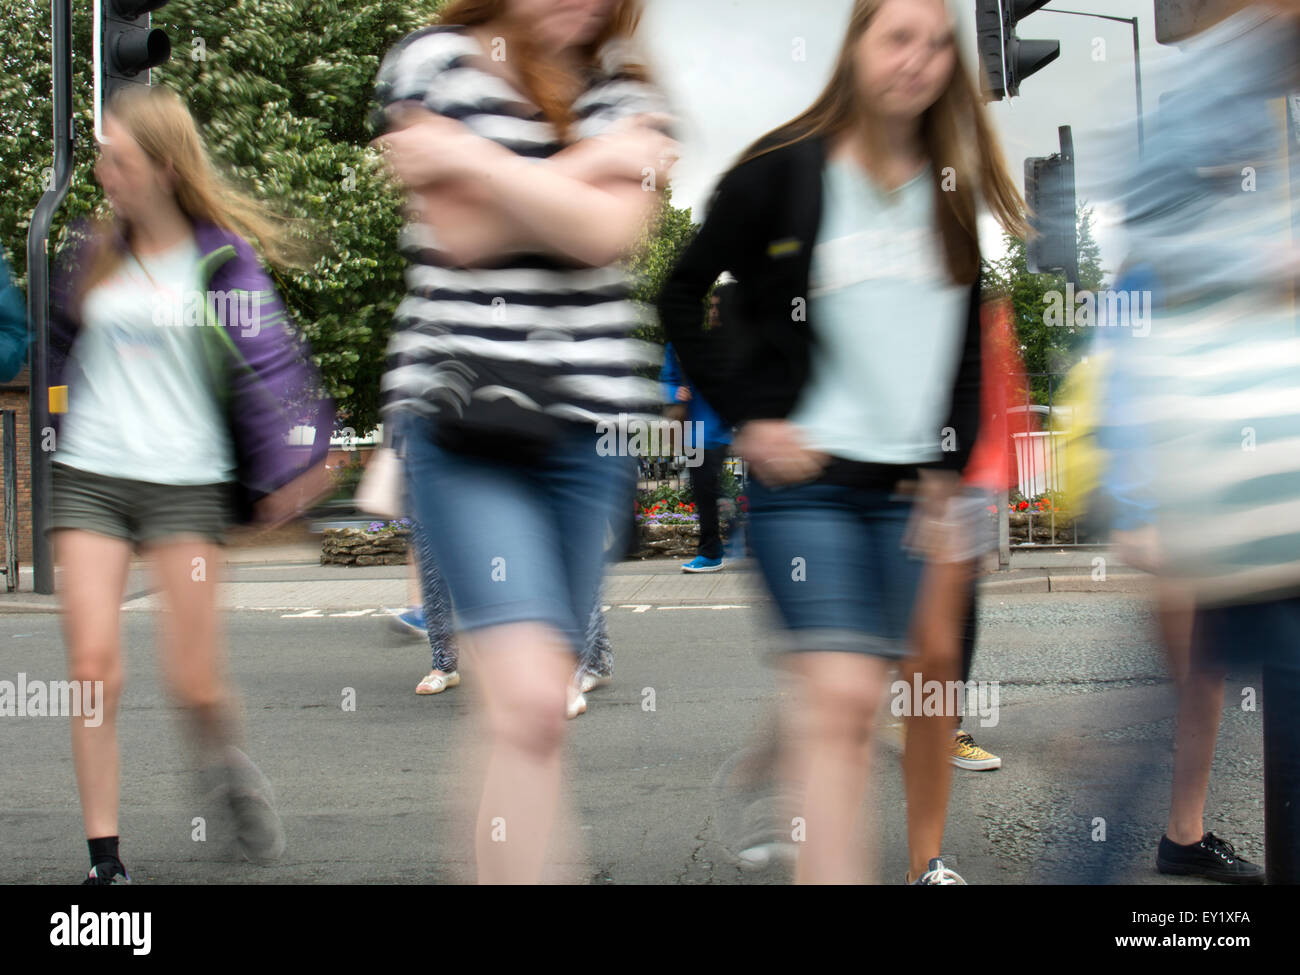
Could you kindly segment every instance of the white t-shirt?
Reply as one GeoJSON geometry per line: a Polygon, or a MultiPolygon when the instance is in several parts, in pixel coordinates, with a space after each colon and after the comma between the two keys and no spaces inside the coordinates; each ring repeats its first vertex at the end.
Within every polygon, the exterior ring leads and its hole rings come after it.
{"type": "Polygon", "coordinates": [[[829,160],[823,171],[823,214],[813,252],[809,286],[809,322],[815,331],[810,376],[789,419],[801,428],[808,446],[848,460],[893,464],[920,464],[940,458],[941,432],[949,410],[954,379],[961,360],[967,317],[970,287],[952,284],[935,221],[935,192],[929,168],[893,193],[881,191],[861,168],[848,161],[829,160]]]}
{"type": "Polygon", "coordinates": [[[232,480],[235,469],[234,449],[218,404],[213,380],[203,355],[201,328],[205,326],[198,267],[200,255],[193,237],[164,252],[141,257],[127,254],[115,272],[87,293],[83,306],[83,326],[71,353],[82,373],[69,386],[69,409],[53,461],[106,476],[175,485],[208,484],[232,480]]]}

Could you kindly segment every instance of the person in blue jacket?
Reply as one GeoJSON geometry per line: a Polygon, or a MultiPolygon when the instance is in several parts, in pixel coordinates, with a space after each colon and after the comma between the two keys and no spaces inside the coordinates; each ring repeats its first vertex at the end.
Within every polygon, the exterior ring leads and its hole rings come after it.
{"type": "Polygon", "coordinates": [[[27,320],[26,303],[23,295],[12,281],[7,263],[0,251],[0,382],[6,382],[14,378],[26,363],[27,347],[29,341],[27,320]]]}
{"type": "MultiPolygon", "coordinates": [[[[689,573],[714,572],[723,568],[723,548],[718,510],[722,468],[731,440],[731,429],[703,398],[698,395],[683,372],[672,345],[667,343],[660,377],[666,403],[686,405],[688,422],[683,439],[684,449],[702,446],[700,464],[690,468],[692,489],[699,517],[700,532],[697,556],[682,565],[682,571],[689,573]]],[[[710,300],[709,328],[717,327],[720,321],[721,291],[730,286],[728,281],[718,286],[710,300]]]]}

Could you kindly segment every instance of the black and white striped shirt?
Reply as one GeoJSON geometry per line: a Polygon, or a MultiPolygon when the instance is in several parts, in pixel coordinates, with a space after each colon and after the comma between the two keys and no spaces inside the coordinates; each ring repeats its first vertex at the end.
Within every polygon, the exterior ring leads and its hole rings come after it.
{"type": "MultiPolygon", "coordinates": [[[[650,311],[630,299],[632,283],[623,267],[579,268],[548,255],[515,255],[498,267],[465,269],[448,266],[438,251],[434,232],[427,224],[408,219],[398,243],[408,260],[406,296],[397,309],[385,376],[381,385],[381,410],[385,416],[401,411],[430,414],[449,409],[458,414],[472,398],[505,399],[568,420],[595,423],[654,409],[660,397],[655,382],[635,374],[638,367],[657,365],[661,352],[654,345],[629,337],[650,311]]],[[[478,41],[459,27],[429,27],[406,36],[385,58],[377,79],[375,128],[382,130],[382,110],[401,101],[414,101],[523,156],[543,160],[564,148],[553,125],[512,85],[489,68],[478,41]]],[[[668,110],[660,91],[625,74],[617,44],[603,51],[602,67],[573,105],[573,137],[594,137],[625,116],[668,110]]]]}

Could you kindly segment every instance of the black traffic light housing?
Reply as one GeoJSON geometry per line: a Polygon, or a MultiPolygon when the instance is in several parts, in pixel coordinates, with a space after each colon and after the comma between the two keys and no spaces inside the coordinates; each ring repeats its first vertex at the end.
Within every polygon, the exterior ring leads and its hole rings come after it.
{"type": "Polygon", "coordinates": [[[166,4],[169,0],[99,0],[100,17],[99,54],[100,89],[105,106],[117,90],[130,85],[149,85],[149,69],[167,62],[171,51],[170,40],[165,32],[150,26],[150,13],[166,4]]]}
{"type": "Polygon", "coordinates": [[[1031,211],[1031,224],[1034,232],[1026,243],[1027,268],[1032,273],[1062,273],[1069,282],[1078,283],[1078,260],[1075,173],[1072,133],[1068,125],[1059,128],[1060,152],[1051,156],[1025,159],[1025,197],[1031,211]]]}
{"type": "Polygon", "coordinates": [[[982,68],[981,87],[986,99],[999,100],[1008,95],[1018,96],[1020,82],[1060,56],[1059,41],[1021,40],[1015,31],[1018,23],[1044,6],[1050,0],[976,0],[976,18],[980,60],[982,68]]]}

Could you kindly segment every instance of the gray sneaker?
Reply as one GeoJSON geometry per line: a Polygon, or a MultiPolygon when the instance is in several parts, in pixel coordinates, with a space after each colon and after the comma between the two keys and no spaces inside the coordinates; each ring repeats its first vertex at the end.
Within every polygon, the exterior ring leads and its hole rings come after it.
{"type": "Polygon", "coordinates": [[[241,855],[252,862],[264,864],[278,860],[285,850],[286,841],[281,821],[275,808],[274,794],[269,782],[254,763],[239,749],[230,746],[225,751],[224,764],[206,769],[203,775],[209,800],[214,802],[230,817],[237,848],[241,855]]]}

